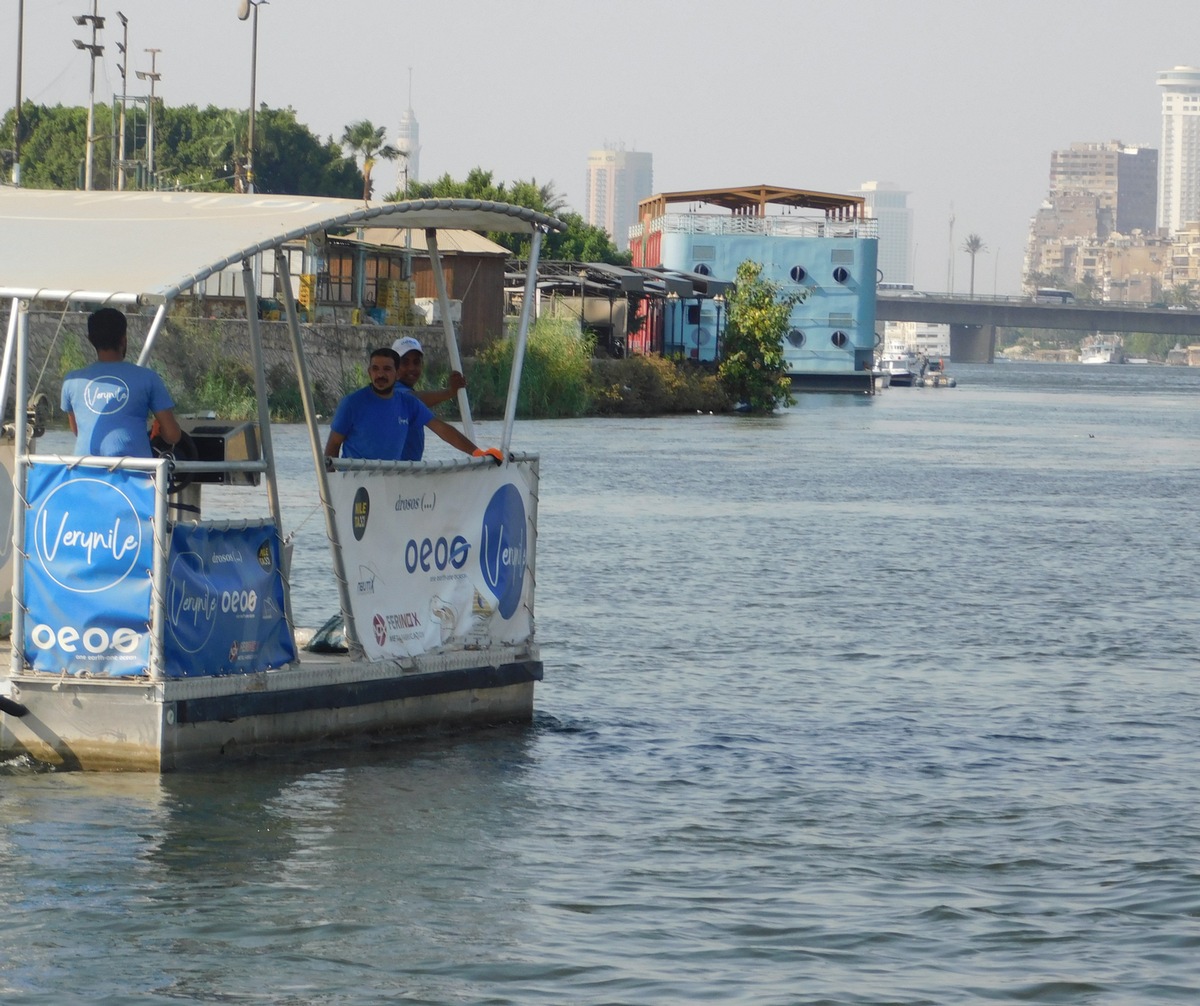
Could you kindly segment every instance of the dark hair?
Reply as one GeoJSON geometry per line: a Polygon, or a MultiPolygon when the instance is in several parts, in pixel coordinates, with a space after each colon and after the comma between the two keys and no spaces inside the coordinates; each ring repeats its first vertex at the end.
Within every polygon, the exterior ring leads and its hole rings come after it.
{"type": "Polygon", "coordinates": [[[378,357],[387,357],[393,362],[394,366],[399,367],[401,358],[397,352],[389,347],[381,347],[372,351],[370,355],[371,359],[378,357]]]}
{"type": "Polygon", "coordinates": [[[125,315],[117,309],[106,307],[93,312],[88,319],[88,338],[97,351],[118,349],[127,332],[127,321],[125,315]]]}

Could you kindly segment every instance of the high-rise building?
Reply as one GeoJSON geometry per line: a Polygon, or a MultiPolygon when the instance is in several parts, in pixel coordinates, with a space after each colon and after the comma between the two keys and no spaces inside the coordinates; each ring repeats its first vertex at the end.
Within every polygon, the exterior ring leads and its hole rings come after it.
{"type": "Polygon", "coordinates": [[[882,277],[879,281],[886,284],[912,284],[912,254],[913,210],[907,206],[907,193],[889,182],[865,181],[856,194],[864,196],[867,215],[878,220],[878,250],[877,265],[882,277]]]}
{"type": "Polygon", "coordinates": [[[1158,195],[1158,224],[1172,234],[1183,229],[1191,222],[1200,220],[1200,68],[1180,66],[1157,73],[1157,85],[1162,88],[1162,130],[1158,195]]]}
{"type": "Polygon", "coordinates": [[[402,115],[397,133],[396,147],[401,155],[398,164],[402,188],[405,182],[416,182],[420,179],[419,164],[420,147],[419,138],[419,126],[413,110],[410,106],[402,115]]]}
{"type": "Polygon", "coordinates": [[[606,229],[618,249],[625,250],[629,245],[629,228],[638,221],[637,214],[639,202],[653,194],[652,154],[607,147],[589,153],[587,169],[586,204],[587,208],[586,217],[588,224],[606,229]]]}
{"type": "Polygon", "coordinates": [[[412,72],[410,67],[409,74],[409,95],[408,106],[400,120],[395,147],[400,153],[398,167],[400,178],[400,187],[404,188],[407,182],[415,182],[420,180],[419,161],[420,150],[419,133],[419,126],[412,107],[412,72]]]}
{"type": "Polygon", "coordinates": [[[1084,194],[1096,197],[1095,236],[1105,238],[1112,232],[1128,235],[1138,231],[1148,234],[1156,229],[1156,193],[1158,177],[1158,151],[1152,148],[1127,145],[1118,140],[1102,143],[1074,142],[1069,149],[1052,151],[1050,173],[1050,200],[1057,205],[1060,197],[1072,197],[1084,194]]]}

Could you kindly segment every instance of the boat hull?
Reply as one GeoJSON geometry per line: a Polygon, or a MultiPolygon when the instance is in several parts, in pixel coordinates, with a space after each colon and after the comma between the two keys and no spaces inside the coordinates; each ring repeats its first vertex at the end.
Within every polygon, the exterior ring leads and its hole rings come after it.
{"type": "Polygon", "coordinates": [[[26,673],[8,678],[8,696],[28,710],[24,716],[0,715],[0,753],[7,757],[24,756],[65,769],[169,772],[238,759],[287,746],[317,746],[349,738],[531,720],[535,682],[542,678],[542,663],[528,652],[457,653],[426,661],[420,669],[389,661],[376,664],[340,655],[305,661],[291,668],[248,675],[154,681],[147,679],[67,679],[51,674],[26,673]]]}

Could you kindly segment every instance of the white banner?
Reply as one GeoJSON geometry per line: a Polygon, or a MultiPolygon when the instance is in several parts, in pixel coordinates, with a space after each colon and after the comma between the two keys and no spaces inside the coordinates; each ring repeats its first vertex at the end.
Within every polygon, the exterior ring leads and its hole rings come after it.
{"type": "Polygon", "coordinates": [[[328,475],[357,635],[369,659],[409,656],[452,649],[481,649],[493,644],[520,644],[532,637],[538,464],[535,458],[496,466],[490,464],[444,470],[415,469],[399,473],[357,471],[328,475]]]}

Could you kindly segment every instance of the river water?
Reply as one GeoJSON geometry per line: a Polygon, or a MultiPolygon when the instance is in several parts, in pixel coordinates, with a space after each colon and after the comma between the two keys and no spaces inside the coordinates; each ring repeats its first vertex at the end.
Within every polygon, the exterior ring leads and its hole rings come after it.
{"type": "MultiPolygon", "coordinates": [[[[166,777],[49,773],[15,762],[0,769],[0,1003],[746,1003],[751,1004],[1015,1002],[1110,1004],[1200,1002],[1200,606],[1200,371],[1161,367],[996,364],[953,368],[957,389],[890,389],[875,398],[813,395],[773,418],[709,416],[521,423],[514,446],[542,454],[537,610],[545,670],[533,726],[265,759],[232,770],[166,777]]],[[[298,620],[317,622],[328,612],[319,522],[292,500],[308,476],[300,429],[275,429],[279,458],[297,464],[283,495],[297,535],[298,620]]]]}

